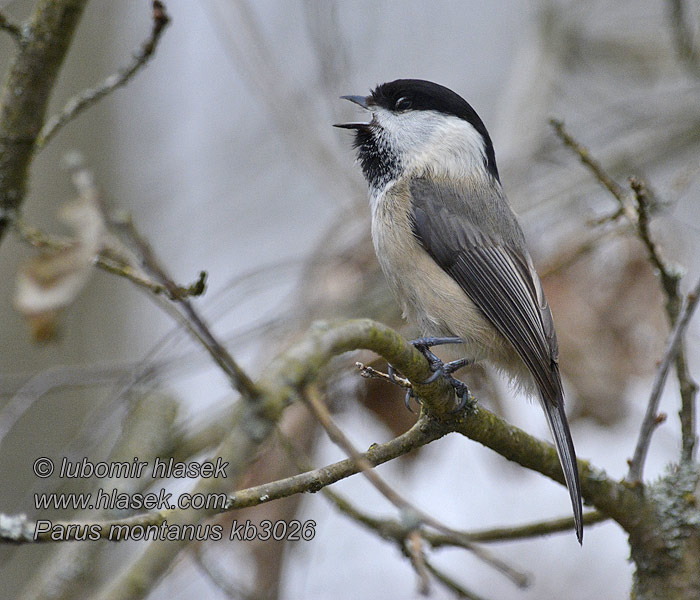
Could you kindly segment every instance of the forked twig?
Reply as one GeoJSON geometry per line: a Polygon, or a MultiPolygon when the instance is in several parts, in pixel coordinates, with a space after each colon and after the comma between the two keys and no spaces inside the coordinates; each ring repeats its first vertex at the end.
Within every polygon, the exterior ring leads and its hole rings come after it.
{"type": "Polygon", "coordinates": [[[628,480],[634,482],[641,481],[644,463],[651,439],[652,433],[660,422],[657,415],[658,407],[666,378],[671,365],[677,357],[683,337],[700,297],[700,282],[699,280],[689,295],[671,334],[662,361],[657,370],[647,408],[633,457],[630,462],[629,467],[628,480]]]}
{"type": "Polygon", "coordinates": [[[106,78],[103,82],[92,88],[83,91],[69,100],[60,113],[51,117],[43,126],[34,146],[39,150],[46,146],[59,130],[85,110],[98,102],[117,88],[126,85],[148,62],[153,57],[159,41],[170,19],[162,2],[155,0],[153,4],[153,23],[151,33],[148,40],[142,45],[138,53],[134,55],[131,64],[106,78]]]}

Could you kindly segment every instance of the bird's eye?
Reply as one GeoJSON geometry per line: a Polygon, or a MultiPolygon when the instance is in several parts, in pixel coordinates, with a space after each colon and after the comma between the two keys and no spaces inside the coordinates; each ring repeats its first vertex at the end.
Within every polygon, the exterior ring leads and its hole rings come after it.
{"type": "Polygon", "coordinates": [[[410,99],[406,97],[400,97],[395,103],[395,109],[397,110],[401,110],[401,111],[410,109],[412,105],[412,103],[410,99]]]}

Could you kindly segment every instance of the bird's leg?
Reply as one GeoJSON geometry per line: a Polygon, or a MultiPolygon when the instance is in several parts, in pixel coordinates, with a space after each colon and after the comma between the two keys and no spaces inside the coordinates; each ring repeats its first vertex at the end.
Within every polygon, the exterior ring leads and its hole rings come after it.
{"type": "Polygon", "coordinates": [[[447,344],[460,344],[464,343],[464,339],[457,337],[424,337],[409,341],[413,346],[423,354],[428,361],[433,374],[422,384],[432,383],[440,375],[449,375],[460,368],[470,363],[469,359],[460,359],[446,364],[433,353],[430,349],[430,347],[447,344]]]}
{"type": "MultiPolygon", "coordinates": [[[[423,354],[428,361],[433,374],[427,379],[420,383],[425,384],[433,382],[441,375],[445,378],[448,383],[454,388],[460,400],[455,412],[461,411],[466,406],[469,396],[467,385],[450,374],[471,363],[470,359],[464,358],[453,361],[446,364],[429,349],[433,346],[448,344],[459,344],[464,343],[464,339],[457,337],[424,337],[409,341],[413,346],[423,354]]],[[[408,389],[405,398],[406,407],[412,412],[410,405],[410,399],[415,396],[412,389],[408,389]]],[[[395,382],[395,370],[390,363],[388,369],[388,377],[395,382]]]]}
{"type": "Polygon", "coordinates": [[[446,337],[423,337],[412,340],[409,342],[417,348],[422,347],[429,348],[435,346],[449,344],[463,344],[464,342],[463,338],[452,336],[446,337]]]}
{"type": "Polygon", "coordinates": [[[446,363],[443,367],[443,371],[445,374],[449,374],[453,373],[463,367],[468,365],[473,364],[474,361],[468,358],[464,358],[456,360],[446,363]]]}

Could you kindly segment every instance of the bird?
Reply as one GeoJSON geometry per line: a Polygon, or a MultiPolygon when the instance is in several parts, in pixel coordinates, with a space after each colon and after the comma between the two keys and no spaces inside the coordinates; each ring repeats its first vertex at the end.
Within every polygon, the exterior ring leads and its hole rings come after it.
{"type": "Polygon", "coordinates": [[[353,130],[358,161],[368,185],[372,240],[381,269],[402,306],[404,317],[418,325],[423,337],[413,342],[427,357],[435,374],[445,375],[463,397],[467,388],[450,374],[466,364],[485,361],[507,376],[518,389],[539,399],[553,437],[571,501],[577,539],[582,545],[583,535],[581,491],[575,450],[565,411],[564,394],[558,363],[558,344],[552,314],[519,224],[502,188],[492,141],[481,118],[467,101],[446,86],[419,79],[399,79],[376,86],[367,96],[340,96],[363,108],[371,117],[365,121],[338,123],[336,127],[353,130]],[[428,348],[445,343],[456,343],[461,359],[444,365],[428,348]]]}

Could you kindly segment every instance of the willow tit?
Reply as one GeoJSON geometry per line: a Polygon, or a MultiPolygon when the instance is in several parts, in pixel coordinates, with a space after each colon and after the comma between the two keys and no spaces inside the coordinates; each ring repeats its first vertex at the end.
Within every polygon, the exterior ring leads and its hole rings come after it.
{"type": "Polygon", "coordinates": [[[462,358],[456,365],[485,360],[507,375],[525,392],[539,397],[556,445],[573,508],[577,538],[582,543],[582,504],[576,456],[564,408],[564,398],[558,363],[558,346],[551,311],[526,246],[524,235],[505,197],[500,181],[492,141],[480,117],[464,99],[446,87],[424,80],[402,79],[380,85],[367,96],[342,96],[370,112],[370,122],[343,123],[335,126],[354,130],[359,163],[369,186],[373,244],[384,274],[400,300],[405,316],[418,323],[423,335],[438,336],[417,341],[419,346],[458,341],[462,358]]]}

